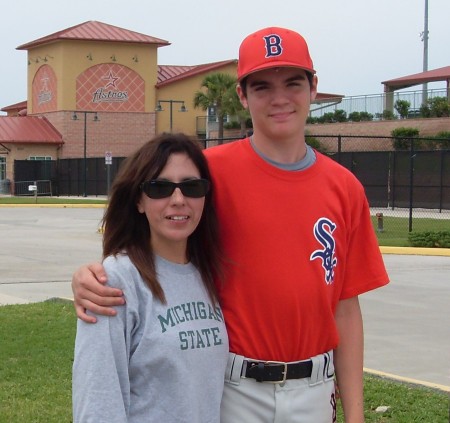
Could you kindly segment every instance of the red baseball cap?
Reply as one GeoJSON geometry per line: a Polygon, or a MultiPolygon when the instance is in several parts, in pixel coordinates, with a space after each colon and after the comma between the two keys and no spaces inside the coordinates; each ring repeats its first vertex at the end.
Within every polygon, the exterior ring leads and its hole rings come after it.
{"type": "Polygon", "coordinates": [[[313,67],[313,63],[309,53],[308,45],[303,37],[295,31],[284,28],[274,27],[268,27],[247,36],[240,45],[238,65],[238,80],[242,79],[251,73],[265,69],[276,67],[291,67],[300,68],[312,74],[316,72],[313,67]]]}

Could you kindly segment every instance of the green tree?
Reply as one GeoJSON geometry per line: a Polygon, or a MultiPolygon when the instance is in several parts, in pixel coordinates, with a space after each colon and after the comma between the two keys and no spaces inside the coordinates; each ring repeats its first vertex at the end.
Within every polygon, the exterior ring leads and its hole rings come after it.
{"type": "Polygon", "coordinates": [[[431,114],[431,117],[449,117],[450,115],[450,103],[446,97],[433,97],[435,98],[428,99],[427,103],[428,102],[431,114]]]}
{"type": "Polygon", "coordinates": [[[408,114],[410,106],[410,102],[403,100],[398,99],[395,103],[394,107],[399,114],[402,119],[406,119],[408,116],[408,114]]]}
{"type": "Polygon", "coordinates": [[[232,92],[235,91],[236,85],[236,78],[226,73],[213,73],[204,78],[201,84],[201,89],[195,92],[194,97],[194,107],[206,110],[210,107],[215,107],[216,113],[218,120],[218,132],[219,144],[223,143],[224,123],[224,118],[227,114],[227,107],[230,107],[232,92]]]}
{"type": "Polygon", "coordinates": [[[236,118],[239,123],[240,128],[241,136],[245,136],[248,127],[247,123],[250,118],[250,114],[248,110],[243,107],[241,103],[238,94],[234,88],[228,91],[224,96],[222,106],[225,113],[236,118]]]}

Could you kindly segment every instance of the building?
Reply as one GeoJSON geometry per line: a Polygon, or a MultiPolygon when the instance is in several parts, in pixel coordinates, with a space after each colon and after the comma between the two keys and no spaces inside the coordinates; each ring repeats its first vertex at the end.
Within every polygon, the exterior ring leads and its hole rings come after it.
{"type": "Polygon", "coordinates": [[[114,157],[124,157],[158,133],[181,130],[190,135],[202,138],[207,136],[207,112],[194,108],[193,101],[195,91],[199,89],[204,76],[214,72],[221,72],[236,75],[237,63],[235,59],[195,66],[167,66],[158,64],[158,49],[171,45],[168,41],[95,21],[88,21],[19,46],[17,50],[27,50],[28,69],[27,84],[27,100],[1,109],[8,114],[0,117],[0,180],[14,181],[14,160],[53,160],[71,158],[114,157]]]}

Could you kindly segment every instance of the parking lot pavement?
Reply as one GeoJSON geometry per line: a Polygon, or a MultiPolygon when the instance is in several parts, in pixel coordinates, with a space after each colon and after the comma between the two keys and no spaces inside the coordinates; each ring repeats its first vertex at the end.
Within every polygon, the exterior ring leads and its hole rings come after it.
{"type": "Polygon", "coordinates": [[[0,304],[28,301],[41,301],[53,297],[62,297],[71,298],[72,294],[70,285],[71,277],[75,269],[81,264],[101,259],[101,236],[98,231],[104,208],[67,208],[0,207],[0,304]]]}
{"type": "Polygon", "coordinates": [[[383,256],[391,282],[387,286],[362,295],[360,301],[364,319],[365,339],[365,367],[403,377],[450,387],[450,338],[448,334],[448,324],[450,320],[450,256],[385,255],[383,256]]]}
{"type": "MultiPolygon", "coordinates": [[[[392,282],[387,286],[360,296],[365,328],[365,367],[374,371],[450,389],[449,365],[450,351],[450,338],[448,334],[450,286],[450,253],[439,256],[417,255],[406,255],[397,250],[401,254],[382,254],[392,282]]],[[[98,232],[104,208],[88,208],[0,207],[0,305],[42,301],[54,297],[72,298],[70,282],[74,270],[82,264],[98,260],[101,256],[101,236],[98,232]]]]}

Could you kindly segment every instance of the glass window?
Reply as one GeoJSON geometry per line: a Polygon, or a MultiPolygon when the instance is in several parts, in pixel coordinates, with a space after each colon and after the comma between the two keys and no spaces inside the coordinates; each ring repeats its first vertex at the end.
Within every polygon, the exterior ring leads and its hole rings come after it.
{"type": "Polygon", "coordinates": [[[6,179],[6,158],[4,157],[0,157],[0,180],[6,179]]]}

